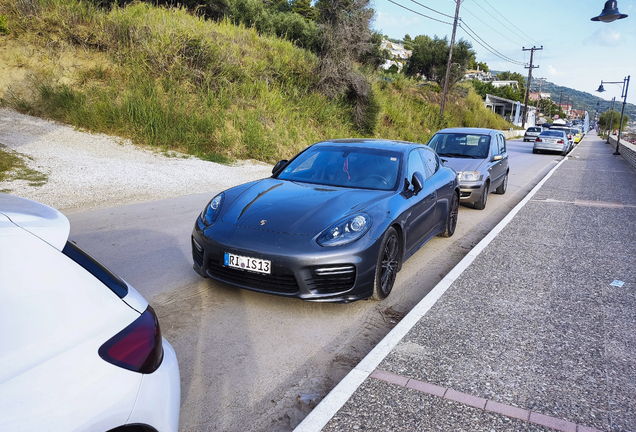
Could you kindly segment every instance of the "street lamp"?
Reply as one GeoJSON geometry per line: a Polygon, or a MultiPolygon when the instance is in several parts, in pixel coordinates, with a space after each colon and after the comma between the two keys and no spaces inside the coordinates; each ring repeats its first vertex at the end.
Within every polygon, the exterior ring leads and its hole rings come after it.
{"type": "MultiPolygon", "coordinates": [[[[620,155],[619,149],[622,132],[623,121],[625,105],[626,105],[626,100],[630,78],[630,76],[624,78],[623,82],[605,82],[605,83],[621,85],[622,83],[622,91],[621,96],[623,99],[623,103],[621,112],[621,116],[617,142],[616,151],[612,154],[616,155],[620,155]]],[[[603,80],[596,92],[604,92],[605,90],[603,86],[603,80]]]]}
{"type": "Polygon", "coordinates": [[[608,0],[610,1],[606,1],[604,8],[600,15],[596,17],[591,18],[592,21],[600,21],[605,23],[609,23],[619,19],[625,18],[629,15],[621,14],[618,10],[617,1],[613,0],[608,0]]]}

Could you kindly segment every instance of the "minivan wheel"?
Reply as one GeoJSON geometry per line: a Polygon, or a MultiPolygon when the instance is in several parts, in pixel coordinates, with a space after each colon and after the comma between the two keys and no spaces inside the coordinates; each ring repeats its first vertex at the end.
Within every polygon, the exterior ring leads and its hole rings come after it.
{"type": "Polygon", "coordinates": [[[399,267],[400,261],[400,244],[396,230],[390,226],[385,233],[380,246],[378,257],[376,264],[373,292],[371,298],[374,300],[383,300],[389,295],[393,287],[399,267]]]}
{"type": "Polygon", "coordinates": [[[500,194],[501,195],[505,194],[506,190],[507,190],[508,176],[508,172],[506,172],[505,176],[501,184],[500,185],[495,191],[496,194],[500,194]]]}
{"type": "Polygon", "coordinates": [[[484,187],[484,190],[482,195],[478,201],[474,203],[474,208],[478,210],[482,210],[485,208],[489,191],[489,183],[487,182],[484,187]]]}

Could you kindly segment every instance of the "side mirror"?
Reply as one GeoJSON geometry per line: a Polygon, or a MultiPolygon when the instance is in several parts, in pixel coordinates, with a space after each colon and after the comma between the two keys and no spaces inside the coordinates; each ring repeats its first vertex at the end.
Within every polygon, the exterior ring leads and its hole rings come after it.
{"type": "Polygon", "coordinates": [[[424,185],[424,179],[421,173],[419,172],[415,172],[412,177],[411,183],[413,186],[413,190],[416,195],[423,189],[424,185]]]}
{"type": "Polygon", "coordinates": [[[280,171],[281,171],[284,166],[288,163],[288,160],[279,160],[275,165],[272,170],[272,174],[275,175],[280,171]]]}
{"type": "Polygon", "coordinates": [[[498,161],[503,159],[502,155],[496,155],[493,157],[493,161],[498,161]]]}

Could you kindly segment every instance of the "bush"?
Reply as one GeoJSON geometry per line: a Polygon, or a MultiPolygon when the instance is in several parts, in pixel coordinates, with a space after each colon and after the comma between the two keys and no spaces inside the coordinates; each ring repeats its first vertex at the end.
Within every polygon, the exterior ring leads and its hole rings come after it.
{"type": "Polygon", "coordinates": [[[7,25],[7,20],[5,16],[0,14],[0,34],[6,34],[6,35],[10,34],[10,32],[7,25]]]}

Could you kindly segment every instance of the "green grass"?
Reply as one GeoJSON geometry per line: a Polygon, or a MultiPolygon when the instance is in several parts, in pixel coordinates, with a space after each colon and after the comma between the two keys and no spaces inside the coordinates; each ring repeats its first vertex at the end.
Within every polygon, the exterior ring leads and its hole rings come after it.
{"type": "MultiPolygon", "coordinates": [[[[0,144],[0,182],[15,180],[26,180],[30,186],[41,186],[45,184],[48,179],[48,176],[28,167],[24,159],[28,157],[19,154],[19,153],[8,150],[0,144]]],[[[2,192],[8,192],[10,189],[3,189],[2,192]]]]}
{"type": "MultiPolygon", "coordinates": [[[[0,0],[0,13],[8,17],[14,29],[11,36],[52,47],[51,40],[104,54],[105,63],[79,69],[71,78],[48,74],[33,74],[31,96],[10,95],[0,103],[24,113],[50,118],[88,130],[129,138],[137,143],[153,146],[164,152],[177,151],[225,164],[235,159],[254,159],[270,162],[290,157],[309,144],[323,139],[361,136],[362,132],[353,125],[352,107],[345,99],[330,99],[316,91],[317,80],[314,71],[318,61],[315,55],[281,39],[260,35],[252,28],[206,21],[182,9],[157,8],[144,3],[136,3],[106,11],[76,0],[0,0]]],[[[434,86],[419,86],[420,82],[397,74],[390,83],[377,79],[377,73],[370,73],[376,102],[379,106],[377,126],[365,136],[425,142],[442,126],[475,126],[508,129],[511,125],[485,109],[479,96],[460,85],[449,95],[445,117],[439,118],[440,91],[434,86]]]]}

